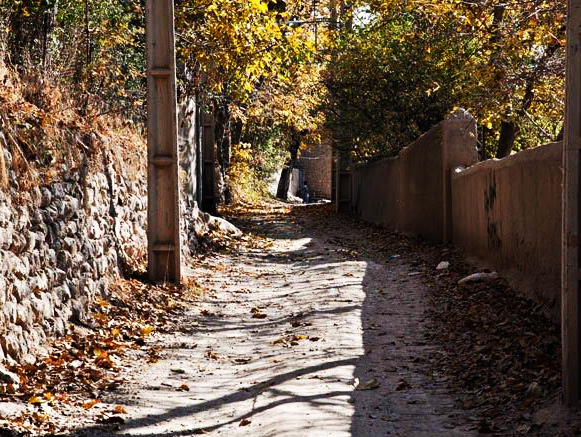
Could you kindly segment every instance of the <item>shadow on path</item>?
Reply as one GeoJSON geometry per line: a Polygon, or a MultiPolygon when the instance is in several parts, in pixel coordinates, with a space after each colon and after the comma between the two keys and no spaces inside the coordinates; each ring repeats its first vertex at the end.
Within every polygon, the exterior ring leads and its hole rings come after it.
{"type": "MultiPolygon", "coordinates": [[[[173,388],[182,381],[176,377],[164,379],[170,389],[156,387],[145,400],[116,396],[109,401],[139,408],[148,402],[157,408],[146,415],[126,420],[120,431],[108,430],[102,425],[76,430],[67,436],[93,435],[185,436],[202,434],[258,436],[339,436],[367,437],[389,435],[414,436],[470,436],[470,422],[454,410],[454,400],[446,390],[446,380],[429,365],[431,356],[438,353],[438,347],[425,340],[424,331],[430,326],[425,314],[427,297],[421,271],[415,270],[399,253],[398,243],[385,247],[374,247],[367,227],[352,219],[334,217],[328,208],[303,208],[304,215],[275,216],[247,219],[253,231],[263,237],[289,241],[289,250],[255,251],[233,257],[246,267],[214,278],[216,289],[227,288],[212,301],[213,309],[224,312],[215,317],[205,317],[194,311],[183,324],[181,335],[197,341],[196,357],[186,350],[172,350],[175,362],[201,362],[202,346],[211,352],[220,348],[220,360],[205,377],[188,382],[192,389],[189,394],[177,393],[173,388]],[[268,319],[258,320],[239,310],[250,302],[269,315],[268,319]],[[232,365],[241,352],[252,355],[252,363],[244,366],[232,365]],[[285,347],[273,347],[281,336],[285,347]],[[237,294],[247,288],[254,291],[249,294],[237,294]]],[[[158,383],[154,374],[149,384],[158,383]]]]}

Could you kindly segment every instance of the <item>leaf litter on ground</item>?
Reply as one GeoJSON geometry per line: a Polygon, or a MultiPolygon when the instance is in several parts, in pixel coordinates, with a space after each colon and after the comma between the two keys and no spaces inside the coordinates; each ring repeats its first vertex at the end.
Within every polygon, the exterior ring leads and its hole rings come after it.
{"type": "Polygon", "coordinates": [[[24,406],[21,413],[8,417],[0,416],[0,436],[5,429],[17,435],[51,435],[70,428],[71,416],[85,416],[91,411],[93,415],[89,420],[105,426],[118,426],[124,420],[117,416],[127,414],[125,407],[101,402],[108,392],[115,392],[126,382],[123,372],[125,368],[124,361],[129,359],[127,355],[132,350],[149,363],[155,363],[159,357],[160,348],[147,346],[147,337],[156,332],[171,332],[176,330],[176,319],[187,303],[195,301],[201,293],[201,287],[194,281],[186,281],[181,287],[168,284],[157,285],[147,284],[135,279],[120,279],[112,285],[106,298],[99,298],[91,305],[89,314],[83,326],[72,325],[67,335],[51,342],[44,355],[27,357],[24,363],[7,365],[7,369],[18,378],[18,384],[0,383],[0,407],[3,402],[19,403],[24,406]]]}

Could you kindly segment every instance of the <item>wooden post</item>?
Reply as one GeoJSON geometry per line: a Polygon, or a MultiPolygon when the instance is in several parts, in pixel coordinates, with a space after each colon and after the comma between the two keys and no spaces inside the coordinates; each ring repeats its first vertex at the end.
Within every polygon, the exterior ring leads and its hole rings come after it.
{"type": "Polygon", "coordinates": [[[580,355],[580,301],[579,297],[581,276],[579,244],[580,226],[579,216],[580,198],[580,174],[579,169],[581,146],[581,54],[580,50],[581,38],[581,0],[568,0],[566,92],[565,134],[563,152],[564,183],[563,200],[562,268],[562,317],[563,385],[564,403],[569,406],[576,406],[581,398],[580,355]]]}
{"type": "Polygon", "coordinates": [[[173,0],[147,0],[147,55],[148,111],[148,275],[151,282],[167,281],[179,283],[181,278],[180,253],[180,223],[179,200],[176,87],[175,68],[175,45],[173,0]]]}

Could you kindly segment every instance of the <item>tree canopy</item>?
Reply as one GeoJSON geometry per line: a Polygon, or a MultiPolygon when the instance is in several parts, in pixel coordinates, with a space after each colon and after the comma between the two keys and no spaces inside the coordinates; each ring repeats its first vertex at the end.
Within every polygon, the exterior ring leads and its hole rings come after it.
{"type": "MultiPolygon", "coordinates": [[[[350,151],[355,159],[363,160],[392,155],[445,117],[453,108],[464,107],[477,118],[483,157],[499,156],[557,139],[563,126],[565,3],[555,0],[510,0],[500,3],[487,0],[354,0],[350,3],[338,0],[175,0],[179,96],[196,98],[200,106],[216,115],[221,164],[226,171],[233,143],[249,143],[253,153],[280,159],[281,154],[299,135],[303,144],[318,140],[322,136],[331,137],[336,148],[350,151]]],[[[0,4],[0,51],[4,60],[38,83],[52,82],[69,90],[80,115],[96,121],[102,114],[117,113],[138,126],[144,121],[145,77],[145,9],[144,0],[20,0],[0,4]]],[[[33,104],[48,105],[39,92],[28,93],[33,104]]]]}
{"type": "Polygon", "coordinates": [[[532,147],[557,138],[563,122],[565,10],[564,2],[539,0],[505,2],[445,0],[435,1],[411,0],[359,2],[353,6],[355,10],[366,10],[366,24],[346,29],[337,47],[335,60],[331,62],[326,82],[333,97],[329,120],[338,134],[339,142],[363,159],[375,156],[392,154],[440,120],[454,107],[463,107],[473,113],[486,137],[484,155],[506,156],[513,149],[532,147]]]}

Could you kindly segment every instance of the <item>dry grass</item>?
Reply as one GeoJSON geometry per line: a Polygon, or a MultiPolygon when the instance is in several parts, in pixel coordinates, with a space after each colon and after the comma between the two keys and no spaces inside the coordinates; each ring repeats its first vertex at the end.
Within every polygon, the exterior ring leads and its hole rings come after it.
{"type": "Polygon", "coordinates": [[[130,123],[119,116],[108,114],[97,116],[83,115],[76,97],[67,89],[55,86],[38,75],[32,73],[19,76],[4,64],[0,63],[0,188],[7,189],[9,184],[9,170],[15,171],[19,191],[27,191],[31,188],[58,179],[65,168],[74,171],[86,165],[101,167],[106,151],[116,160],[129,167],[131,175],[137,178],[145,176],[146,162],[146,141],[130,123]],[[4,159],[4,150],[8,150],[12,157],[11,163],[4,159]]]}

